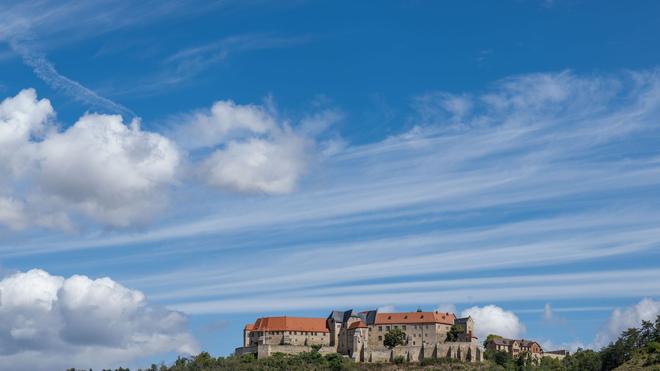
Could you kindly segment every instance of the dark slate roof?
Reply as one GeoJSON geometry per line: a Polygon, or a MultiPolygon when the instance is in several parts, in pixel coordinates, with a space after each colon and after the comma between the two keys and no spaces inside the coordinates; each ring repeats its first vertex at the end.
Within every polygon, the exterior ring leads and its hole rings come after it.
{"type": "Polygon", "coordinates": [[[333,319],[336,321],[334,322],[344,323],[352,316],[354,316],[359,317],[359,316],[355,311],[351,309],[352,310],[342,311],[332,311],[328,317],[328,319],[333,319]]]}
{"type": "Polygon", "coordinates": [[[454,322],[455,323],[461,323],[459,324],[467,323],[467,322],[470,317],[468,316],[469,317],[460,318],[456,318],[454,322]]]}
{"type": "Polygon", "coordinates": [[[364,311],[359,313],[360,317],[364,322],[367,326],[372,325],[374,325],[376,320],[377,310],[372,310],[368,311],[364,311]]]}
{"type": "Polygon", "coordinates": [[[330,314],[327,319],[332,319],[336,322],[342,323],[344,320],[345,311],[341,311],[333,310],[330,314]]]}

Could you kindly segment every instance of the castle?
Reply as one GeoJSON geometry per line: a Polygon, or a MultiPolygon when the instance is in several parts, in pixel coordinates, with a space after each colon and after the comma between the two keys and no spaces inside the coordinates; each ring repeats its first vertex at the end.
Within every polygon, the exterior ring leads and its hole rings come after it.
{"type": "Polygon", "coordinates": [[[483,351],[474,335],[474,322],[470,317],[456,318],[454,314],[445,312],[424,312],[420,310],[414,312],[380,313],[376,310],[358,312],[350,310],[347,311],[332,311],[327,318],[279,317],[268,317],[260,318],[253,324],[246,325],[244,331],[243,347],[237,348],[235,354],[239,356],[253,352],[259,358],[267,357],[275,353],[296,354],[310,350],[313,345],[319,347],[322,354],[337,353],[345,355],[357,362],[388,362],[402,356],[408,361],[420,361],[427,358],[454,358],[469,362],[483,361],[483,351]],[[384,345],[385,336],[389,330],[400,329],[405,335],[405,343],[391,349],[384,345]],[[447,336],[453,326],[454,341],[448,341],[447,336]]]}

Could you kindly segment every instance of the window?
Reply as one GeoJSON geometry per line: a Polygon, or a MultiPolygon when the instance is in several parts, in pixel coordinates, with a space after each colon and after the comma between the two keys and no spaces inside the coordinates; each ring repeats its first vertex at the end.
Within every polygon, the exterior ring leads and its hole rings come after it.
{"type": "Polygon", "coordinates": [[[380,341],[384,340],[382,338],[382,336],[378,336],[378,340],[380,341]]]}
{"type": "Polygon", "coordinates": [[[390,330],[390,326],[386,326],[386,331],[389,331],[390,330]]]}
{"type": "Polygon", "coordinates": [[[402,328],[405,332],[406,329],[406,326],[404,325],[403,324],[402,328]]]}
{"type": "Polygon", "coordinates": [[[395,324],[394,329],[398,329],[398,326],[396,325],[395,324]]]}
{"type": "Polygon", "coordinates": [[[383,327],[381,326],[378,327],[379,331],[383,332],[381,331],[383,331],[383,327]]]}

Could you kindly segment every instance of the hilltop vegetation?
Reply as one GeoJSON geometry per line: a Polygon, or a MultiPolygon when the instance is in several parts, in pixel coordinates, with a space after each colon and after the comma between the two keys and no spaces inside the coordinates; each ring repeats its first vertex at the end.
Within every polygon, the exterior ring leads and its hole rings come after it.
{"type": "MultiPolygon", "coordinates": [[[[599,351],[581,349],[562,360],[545,357],[540,360],[534,360],[529,354],[513,359],[507,353],[489,350],[485,352],[486,360],[478,364],[470,364],[451,359],[429,359],[419,363],[408,363],[402,358],[396,358],[392,364],[368,364],[354,363],[349,359],[338,354],[320,355],[318,348],[296,355],[275,354],[267,359],[258,360],[254,355],[245,355],[241,357],[212,357],[208,352],[203,352],[196,356],[188,358],[179,357],[172,366],[156,365],[137,371],[215,371],[219,370],[282,371],[311,370],[315,371],[366,370],[458,370],[528,371],[605,371],[660,370],[660,315],[654,322],[644,321],[640,328],[631,328],[623,332],[619,338],[599,351]]],[[[113,371],[130,371],[129,369],[121,368],[113,371]]]]}

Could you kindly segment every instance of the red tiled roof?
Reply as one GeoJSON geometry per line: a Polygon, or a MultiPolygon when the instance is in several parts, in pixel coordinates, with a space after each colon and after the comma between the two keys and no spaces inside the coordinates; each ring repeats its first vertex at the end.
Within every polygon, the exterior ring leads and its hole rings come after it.
{"type": "Polygon", "coordinates": [[[402,312],[400,313],[377,313],[375,322],[377,325],[386,324],[409,324],[432,323],[437,323],[450,325],[454,325],[455,315],[451,313],[439,312],[402,312]]]}
{"type": "Polygon", "coordinates": [[[245,327],[250,331],[296,331],[319,332],[329,332],[327,327],[325,318],[315,318],[293,317],[281,316],[283,317],[268,317],[258,318],[254,325],[248,325],[245,327]],[[249,330],[248,326],[253,326],[249,330]]]}
{"type": "Polygon", "coordinates": [[[367,328],[367,325],[361,320],[359,321],[357,321],[350,324],[352,325],[349,325],[349,329],[362,328],[367,328]]]}
{"type": "Polygon", "coordinates": [[[254,328],[254,324],[247,324],[246,323],[245,330],[252,331],[254,328]]]}

